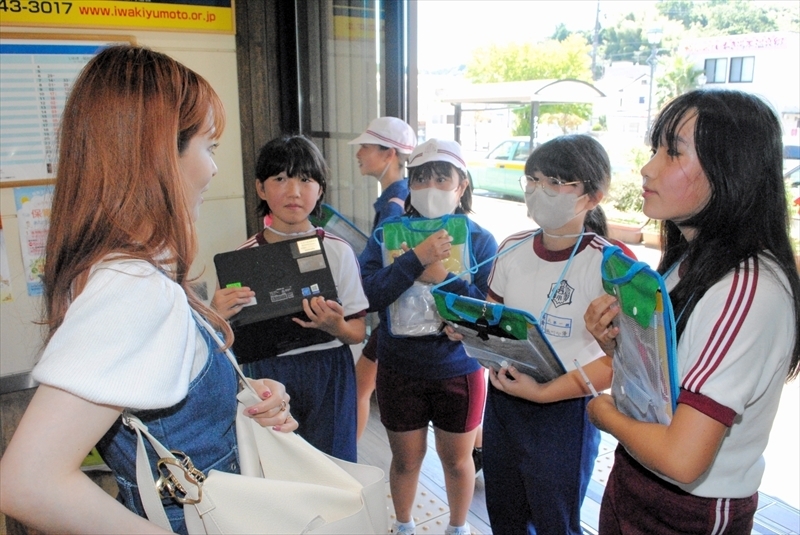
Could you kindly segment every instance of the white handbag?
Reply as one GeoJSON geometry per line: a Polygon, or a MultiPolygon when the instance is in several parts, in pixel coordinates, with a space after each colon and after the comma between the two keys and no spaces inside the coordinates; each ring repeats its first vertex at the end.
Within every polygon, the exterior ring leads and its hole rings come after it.
{"type": "MultiPolygon", "coordinates": [[[[376,467],[351,463],[326,455],[294,433],[283,433],[264,428],[243,413],[245,407],[258,403],[258,397],[243,374],[231,352],[226,351],[244,386],[238,397],[236,428],[241,474],[233,474],[212,470],[205,474],[194,468],[189,458],[180,452],[170,452],[147,431],[147,427],[136,417],[128,413],[123,414],[123,422],[137,432],[137,482],[142,503],[148,519],[165,529],[172,530],[160,499],[162,488],[183,504],[187,529],[190,534],[365,534],[386,533],[389,523],[385,495],[384,471],[376,467]],[[160,458],[157,464],[161,476],[154,485],[143,438],[149,441],[160,458]]],[[[205,326],[222,347],[222,341],[202,317],[195,315],[199,322],[205,326]]]]}

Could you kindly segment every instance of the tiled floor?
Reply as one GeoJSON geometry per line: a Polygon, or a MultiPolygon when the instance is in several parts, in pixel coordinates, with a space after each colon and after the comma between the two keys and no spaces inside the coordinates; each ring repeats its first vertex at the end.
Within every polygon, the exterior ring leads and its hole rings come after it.
{"type": "MultiPolygon", "coordinates": [[[[423,463],[414,514],[418,535],[442,535],[447,524],[449,512],[441,467],[435,451],[434,436],[431,430],[428,434],[428,452],[423,463]]],[[[600,507],[607,477],[613,465],[613,453],[616,446],[616,439],[604,433],[594,471],[581,512],[584,534],[596,534],[600,507]]],[[[752,535],[788,535],[800,533],[800,512],[774,497],[759,492],[759,506],[752,535]]],[[[373,404],[370,422],[359,444],[359,462],[380,466],[388,474],[391,457],[385,431],[379,420],[379,414],[373,404]]],[[[485,492],[482,475],[476,479],[475,493],[468,518],[473,534],[491,535],[491,531],[485,504],[485,492]]],[[[391,514],[393,510],[387,481],[387,501],[391,514]]]]}

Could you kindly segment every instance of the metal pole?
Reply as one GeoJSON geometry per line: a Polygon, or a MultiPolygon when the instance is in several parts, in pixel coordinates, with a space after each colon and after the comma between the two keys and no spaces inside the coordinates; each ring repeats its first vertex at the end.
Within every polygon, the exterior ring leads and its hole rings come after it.
{"type": "Polygon", "coordinates": [[[530,128],[531,146],[531,150],[538,146],[539,130],[539,109],[540,103],[537,101],[532,101],[530,107],[530,128]]]}
{"type": "Polygon", "coordinates": [[[461,142],[461,129],[462,111],[462,107],[460,103],[455,104],[454,119],[454,141],[460,144],[461,142]]]}
{"type": "Polygon", "coordinates": [[[657,45],[653,44],[651,47],[651,53],[647,60],[650,65],[650,71],[649,94],[647,112],[646,132],[645,133],[646,139],[649,134],[651,125],[651,115],[653,95],[655,69],[656,65],[657,50],[657,45]]]}
{"type": "Polygon", "coordinates": [[[599,43],[599,37],[600,25],[599,21],[600,9],[600,0],[597,0],[596,12],[596,16],[594,28],[592,48],[592,65],[591,63],[592,79],[596,82],[600,77],[598,76],[596,63],[597,51],[599,43]]]}

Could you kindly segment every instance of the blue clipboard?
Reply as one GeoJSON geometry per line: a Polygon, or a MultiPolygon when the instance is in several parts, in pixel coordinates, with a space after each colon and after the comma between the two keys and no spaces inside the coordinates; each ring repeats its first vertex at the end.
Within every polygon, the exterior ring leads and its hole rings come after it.
{"type": "Polygon", "coordinates": [[[359,257],[367,245],[369,237],[352,222],[329,205],[324,203],[321,205],[322,215],[318,218],[310,216],[309,219],[313,225],[320,227],[329,232],[346,241],[359,257]]]}

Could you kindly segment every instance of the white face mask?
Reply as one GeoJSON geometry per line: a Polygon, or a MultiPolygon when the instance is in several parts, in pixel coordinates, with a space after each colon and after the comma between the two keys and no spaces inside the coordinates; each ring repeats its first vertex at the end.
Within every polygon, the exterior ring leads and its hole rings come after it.
{"type": "Polygon", "coordinates": [[[455,195],[458,189],[450,191],[445,191],[432,187],[421,189],[410,189],[411,204],[423,217],[430,218],[438,218],[453,213],[458,205],[460,199],[455,195]]]}
{"type": "Polygon", "coordinates": [[[573,193],[564,193],[556,195],[552,197],[546,194],[542,188],[537,188],[531,193],[525,193],[525,200],[529,213],[533,219],[542,229],[549,230],[559,229],[568,223],[577,216],[576,209],[577,202],[583,195],[579,196],[573,193]]]}

